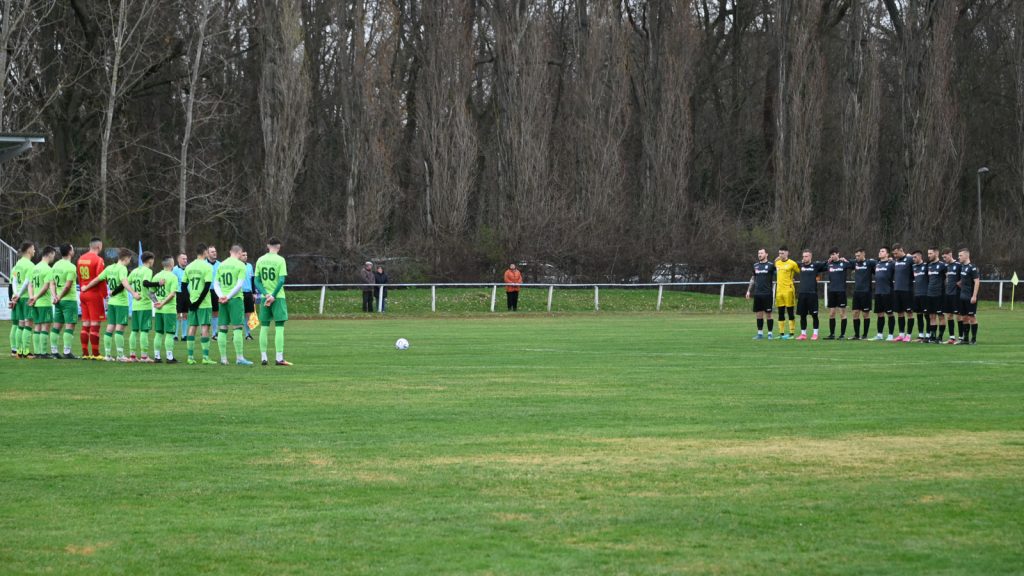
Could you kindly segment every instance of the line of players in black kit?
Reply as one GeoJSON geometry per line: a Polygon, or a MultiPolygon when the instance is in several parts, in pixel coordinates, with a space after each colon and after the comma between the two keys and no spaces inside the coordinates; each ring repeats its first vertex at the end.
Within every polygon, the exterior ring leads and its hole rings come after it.
{"type": "Polygon", "coordinates": [[[830,331],[827,340],[846,339],[847,321],[847,283],[849,270],[854,270],[853,312],[854,340],[939,343],[967,345],[976,343],[978,327],[976,314],[980,280],[978,268],[971,262],[969,248],[960,249],[955,260],[951,249],[928,248],[926,257],[919,249],[907,254],[901,245],[879,248],[878,259],[867,259],[864,248],[856,250],[853,262],[843,258],[838,248],[831,248],[829,260],[815,262],[810,249],[803,249],[800,263],[790,260],[786,247],[780,248],[778,258],[771,262],[765,249],[759,250],[747,294],[753,301],[758,331],[754,339],[764,339],[764,322],[768,325],[767,339],[774,339],[773,300],[777,310],[782,339],[807,340],[807,316],[812,318],[813,332],[809,340],[818,340],[818,274],[827,274],[827,301],[830,331]],[[877,332],[873,339],[869,337],[872,309],[877,318],[877,332]],[[795,337],[794,302],[801,326],[800,335],[795,337]],[[837,338],[835,332],[838,314],[841,330],[837,338]],[[799,291],[794,286],[794,278],[799,278],[799,291]],[[915,315],[918,331],[914,339],[915,315]],[[785,334],[788,315],[789,335],[785,334]],[[887,324],[888,336],[883,335],[887,324]]]}

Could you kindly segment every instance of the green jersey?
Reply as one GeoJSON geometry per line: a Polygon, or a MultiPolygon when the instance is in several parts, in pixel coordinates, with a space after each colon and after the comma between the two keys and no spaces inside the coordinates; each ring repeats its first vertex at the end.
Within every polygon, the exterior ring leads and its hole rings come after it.
{"type": "MultiPolygon", "coordinates": [[[[260,281],[266,295],[273,295],[287,274],[287,268],[285,259],[278,254],[268,253],[259,258],[256,264],[255,271],[256,276],[260,281]]],[[[285,299],[285,291],[283,285],[278,294],[274,297],[277,299],[285,299]]]]}
{"type": "Polygon", "coordinates": [[[197,303],[206,283],[211,283],[211,288],[209,293],[198,306],[199,309],[207,309],[212,308],[212,304],[213,292],[212,288],[213,276],[213,267],[204,259],[197,259],[190,263],[185,270],[185,281],[187,284],[189,298],[192,303],[197,303]]]}
{"type": "Polygon", "coordinates": [[[49,285],[53,278],[52,268],[44,261],[40,261],[34,268],[32,275],[32,285],[36,298],[35,307],[40,308],[52,307],[52,298],[49,285]]]}
{"type": "Polygon", "coordinates": [[[12,278],[16,283],[16,293],[20,293],[26,301],[28,300],[26,282],[30,281],[32,272],[35,266],[29,258],[21,257],[12,270],[12,278]],[[25,287],[25,291],[20,291],[23,286],[25,287]]]}
{"type": "Polygon", "coordinates": [[[225,297],[229,296],[233,299],[242,299],[242,286],[246,280],[246,271],[245,264],[233,256],[221,262],[217,271],[217,281],[219,285],[220,293],[225,297]]]}
{"type": "Polygon", "coordinates": [[[97,278],[105,281],[108,289],[108,294],[111,294],[108,299],[108,306],[123,306],[127,307],[129,302],[128,298],[129,294],[126,289],[122,288],[120,292],[114,295],[114,291],[122,286],[122,280],[128,279],[128,269],[118,261],[105,268],[97,278]]]}
{"type": "Polygon", "coordinates": [[[73,263],[65,259],[60,259],[52,267],[54,281],[57,295],[59,296],[63,290],[66,284],[70,281],[72,284],[68,291],[59,301],[62,302],[76,300],[75,282],[77,281],[77,268],[73,263]]]}
{"type": "Polygon", "coordinates": [[[153,277],[153,273],[151,269],[145,266],[139,266],[132,271],[128,276],[128,281],[134,291],[140,294],[141,298],[137,300],[133,300],[133,311],[149,311],[153,310],[152,301],[150,297],[151,289],[144,286],[144,282],[150,281],[153,277]]]}
{"type": "MultiPolygon", "coordinates": [[[[162,302],[171,294],[176,294],[178,291],[178,279],[172,272],[164,270],[152,276],[152,282],[158,282],[162,279],[165,281],[164,285],[151,289],[156,297],[158,302],[162,302]]],[[[173,298],[161,308],[156,309],[157,314],[176,314],[176,307],[175,298],[173,298]]]]}

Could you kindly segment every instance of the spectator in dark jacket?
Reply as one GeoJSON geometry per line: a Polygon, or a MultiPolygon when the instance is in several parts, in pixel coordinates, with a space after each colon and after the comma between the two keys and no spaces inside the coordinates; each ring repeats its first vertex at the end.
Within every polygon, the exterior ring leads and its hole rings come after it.
{"type": "Polygon", "coordinates": [[[386,312],[388,290],[386,286],[390,280],[381,265],[378,265],[374,276],[376,287],[373,295],[378,299],[375,310],[378,310],[382,312],[386,312]]]}
{"type": "Polygon", "coordinates": [[[375,281],[372,262],[366,261],[360,273],[360,277],[363,284],[362,294],[363,298],[362,308],[364,312],[373,312],[374,287],[375,281]]]}

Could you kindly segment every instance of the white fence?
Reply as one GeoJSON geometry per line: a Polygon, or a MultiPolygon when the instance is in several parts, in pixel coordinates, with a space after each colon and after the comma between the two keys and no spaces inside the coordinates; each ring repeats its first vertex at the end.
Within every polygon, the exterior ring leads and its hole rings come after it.
{"type": "MultiPolygon", "coordinates": [[[[547,293],[546,310],[552,312],[555,289],[593,289],[595,311],[600,311],[600,292],[601,288],[644,289],[657,290],[654,310],[661,311],[664,293],[666,287],[672,290],[684,290],[688,287],[711,288],[717,287],[719,296],[719,311],[724,310],[727,286],[749,286],[749,281],[713,282],[626,284],[603,283],[586,284],[525,283],[518,285],[523,288],[546,289],[547,293]]],[[[437,312],[437,288],[491,288],[489,312],[495,312],[498,290],[505,287],[505,283],[397,283],[393,284],[371,286],[376,291],[377,312],[383,312],[384,300],[382,296],[384,289],[429,288],[431,293],[431,312],[437,312]]],[[[341,289],[364,290],[368,284],[304,284],[286,285],[290,289],[320,289],[318,314],[323,315],[325,302],[328,289],[341,289]]],[[[998,284],[998,306],[1003,308],[1004,298],[1004,286],[1010,280],[982,280],[982,284],[998,284]]],[[[818,282],[825,287],[825,303],[827,307],[828,282],[818,282]]]]}

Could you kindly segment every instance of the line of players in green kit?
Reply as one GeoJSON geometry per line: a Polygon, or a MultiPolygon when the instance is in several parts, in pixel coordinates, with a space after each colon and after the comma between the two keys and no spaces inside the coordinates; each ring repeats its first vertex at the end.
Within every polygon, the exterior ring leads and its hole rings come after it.
{"type": "MultiPolygon", "coordinates": [[[[22,245],[20,258],[12,271],[12,312],[11,353],[13,357],[33,359],[78,359],[71,352],[75,325],[78,321],[78,306],[74,286],[79,281],[85,319],[86,302],[101,289],[106,289],[106,329],[103,335],[103,354],[82,358],[122,362],[177,363],[174,352],[178,292],[187,292],[188,333],[182,338],[186,343],[188,364],[219,364],[210,357],[213,300],[219,303],[219,333],[217,339],[221,364],[229,365],[229,332],[236,365],[253,366],[244,354],[244,326],[248,320],[244,309],[243,286],[249,280],[240,245],[231,246],[230,257],[215,267],[208,262],[207,245],[199,244],[195,250],[196,259],[184,269],[185,290],[179,290],[179,278],[173,271],[175,264],[173,257],[163,258],[160,270],[154,272],[155,255],[144,251],[139,258],[139,266],[129,272],[128,268],[134,256],[130,250],[120,249],[116,262],[91,275],[90,266],[73,264],[74,248],[69,244],[56,248],[48,246],[42,250],[39,261],[34,264],[35,246],[27,242],[22,245]],[[61,334],[63,338],[63,354],[59,353],[61,334]],[[126,353],[124,333],[128,330],[126,353]]],[[[254,281],[259,299],[259,345],[262,365],[268,365],[268,331],[273,324],[275,335],[275,366],[292,366],[284,357],[284,327],[288,314],[284,287],[287,275],[286,261],[279,254],[281,242],[272,237],[267,244],[268,252],[259,259],[254,268],[254,281]]],[[[83,336],[83,351],[87,337],[83,336]]]]}

